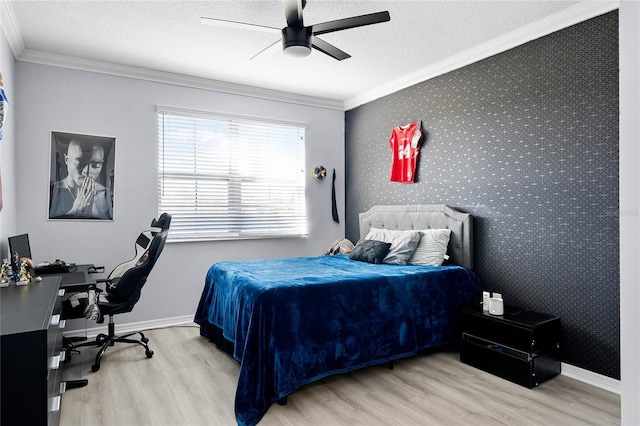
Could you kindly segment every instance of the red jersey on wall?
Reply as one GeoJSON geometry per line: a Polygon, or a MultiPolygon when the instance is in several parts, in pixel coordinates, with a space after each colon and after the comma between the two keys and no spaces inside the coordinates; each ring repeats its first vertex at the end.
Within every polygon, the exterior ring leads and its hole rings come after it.
{"type": "Polygon", "coordinates": [[[413,183],[415,174],[417,159],[422,140],[422,122],[418,121],[404,126],[398,126],[393,129],[391,135],[389,142],[389,146],[392,153],[392,165],[391,169],[390,180],[396,182],[409,183],[413,183]]]}

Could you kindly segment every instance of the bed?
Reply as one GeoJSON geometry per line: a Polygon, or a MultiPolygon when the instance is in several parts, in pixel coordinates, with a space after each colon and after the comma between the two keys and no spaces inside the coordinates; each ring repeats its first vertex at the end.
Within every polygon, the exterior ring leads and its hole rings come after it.
{"type": "Polygon", "coordinates": [[[377,206],[359,215],[361,243],[373,231],[451,229],[447,250],[448,260],[442,267],[410,264],[375,264],[351,259],[349,255],[323,256],[227,262],[217,262],[210,267],[194,320],[200,327],[200,334],[230,353],[241,363],[235,401],[236,421],[241,425],[256,425],[274,402],[281,401],[299,387],[329,375],[341,373],[410,356],[426,349],[452,344],[457,341],[457,316],[462,307],[480,303],[482,296],[482,284],[471,270],[473,263],[472,217],[444,205],[419,205],[415,206],[377,206]]]}

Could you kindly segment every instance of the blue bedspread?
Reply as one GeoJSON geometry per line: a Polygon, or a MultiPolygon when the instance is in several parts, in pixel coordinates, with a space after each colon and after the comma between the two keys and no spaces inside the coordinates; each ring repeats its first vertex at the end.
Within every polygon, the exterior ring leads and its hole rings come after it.
{"type": "Polygon", "coordinates": [[[481,300],[482,286],[474,273],[467,269],[455,266],[432,267],[424,266],[375,265],[351,260],[346,256],[321,256],[315,257],[216,263],[210,267],[195,319],[201,327],[201,335],[208,337],[208,322],[221,329],[225,338],[235,345],[234,356],[241,364],[235,404],[237,423],[243,425],[253,425],[259,422],[271,404],[293,392],[296,388],[328,375],[343,372],[408,356],[427,348],[453,343],[457,340],[455,329],[459,310],[465,305],[476,304],[481,300]]]}

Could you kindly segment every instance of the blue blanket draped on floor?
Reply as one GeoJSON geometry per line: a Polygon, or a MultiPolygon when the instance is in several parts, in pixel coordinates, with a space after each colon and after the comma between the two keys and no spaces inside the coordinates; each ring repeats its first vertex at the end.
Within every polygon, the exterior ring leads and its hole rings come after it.
{"type": "Polygon", "coordinates": [[[331,374],[340,373],[412,355],[424,349],[453,343],[457,340],[456,329],[458,312],[464,306],[481,302],[482,287],[479,280],[471,270],[456,266],[378,265],[354,261],[345,256],[322,256],[314,257],[217,263],[210,267],[195,318],[201,329],[200,335],[208,337],[208,323],[220,328],[225,338],[234,344],[234,356],[241,364],[235,404],[236,418],[239,425],[253,425],[259,422],[271,404],[293,392],[296,388],[331,374]]]}

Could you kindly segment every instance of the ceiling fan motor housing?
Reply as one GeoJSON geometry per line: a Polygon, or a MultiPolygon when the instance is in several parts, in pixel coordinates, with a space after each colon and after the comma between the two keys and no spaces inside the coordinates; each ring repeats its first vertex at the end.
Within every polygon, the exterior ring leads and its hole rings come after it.
{"type": "Polygon", "coordinates": [[[295,57],[301,57],[308,56],[311,52],[312,42],[311,44],[312,28],[310,27],[289,27],[289,26],[282,29],[282,40],[284,52],[295,57]]]}
{"type": "MultiPolygon", "coordinates": [[[[302,12],[307,0],[283,0],[284,9],[287,26],[281,29],[273,27],[211,18],[202,17],[201,22],[205,24],[248,29],[256,29],[271,33],[280,31],[283,49],[288,56],[299,58],[308,56],[313,48],[339,61],[350,58],[350,55],[318,37],[325,34],[363,26],[385,22],[391,19],[388,11],[373,13],[319,23],[311,26],[304,26],[302,12]]],[[[259,53],[263,52],[276,45],[276,41],[259,53]]]]}

